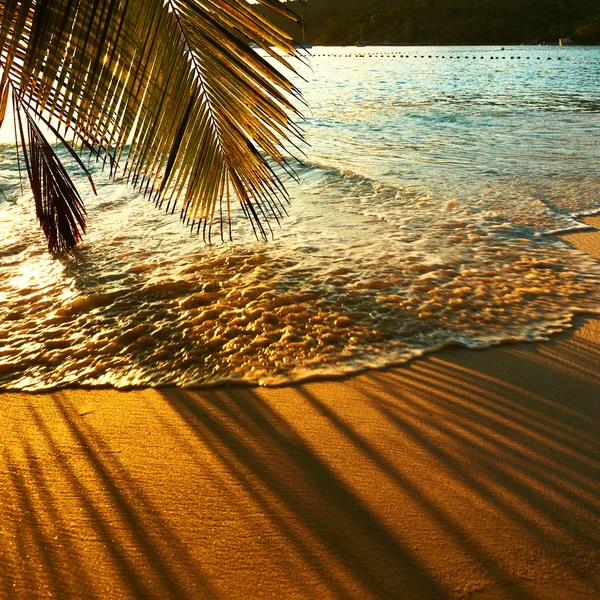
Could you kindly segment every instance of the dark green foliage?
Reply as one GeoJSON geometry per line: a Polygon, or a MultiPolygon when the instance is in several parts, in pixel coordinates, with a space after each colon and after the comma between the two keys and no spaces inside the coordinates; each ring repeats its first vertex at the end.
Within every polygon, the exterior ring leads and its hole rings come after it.
{"type": "MultiPolygon", "coordinates": [[[[407,44],[509,44],[557,42],[560,37],[569,37],[579,44],[600,44],[600,2],[596,0],[481,0],[477,3],[470,0],[313,0],[303,7],[297,1],[289,4],[297,13],[302,13],[306,22],[306,35],[307,43],[353,45],[359,40],[362,25],[365,41],[373,44],[385,42],[407,44]]],[[[291,28],[290,32],[296,39],[300,38],[299,28],[291,28]]]]}

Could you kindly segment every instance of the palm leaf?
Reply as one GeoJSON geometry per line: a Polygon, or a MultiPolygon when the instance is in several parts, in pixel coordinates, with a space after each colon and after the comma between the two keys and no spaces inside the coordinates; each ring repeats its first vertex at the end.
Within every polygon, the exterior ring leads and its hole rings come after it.
{"type": "MultiPolygon", "coordinates": [[[[50,144],[46,140],[32,115],[22,106],[17,114],[20,138],[26,167],[29,177],[35,201],[37,217],[48,241],[49,251],[69,250],[80,241],[85,230],[85,209],[79,194],[50,144]],[[23,113],[25,117],[27,134],[21,117],[23,113]]],[[[20,101],[15,92],[14,102],[17,106],[20,101]]]]}
{"type": "MultiPolygon", "coordinates": [[[[29,119],[33,111],[46,122],[59,122],[63,139],[70,135],[111,166],[111,174],[120,171],[155,202],[173,212],[178,209],[182,219],[192,227],[209,233],[216,224],[220,233],[231,216],[231,202],[236,197],[259,237],[265,237],[269,219],[281,217],[287,196],[273,165],[289,171],[286,151],[302,133],[293,123],[299,92],[272,62],[292,70],[286,56],[297,53],[292,39],[268,21],[247,0],[0,0],[0,118],[4,91],[8,84],[16,91],[18,102],[27,108],[29,159],[37,158],[36,168],[48,169],[59,168],[29,119]],[[256,43],[271,56],[269,62],[248,46],[256,43]]],[[[265,5],[293,19],[299,20],[280,0],[258,0],[265,5]]],[[[76,203],[71,188],[58,190],[76,203]]],[[[66,223],[79,223],[78,218],[66,219],[66,223]]],[[[56,182],[67,174],[57,172],[56,182]]]]}
{"type": "Polygon", "coordinates": [[[7,81],[2,88],[0,86],[0,127],[1,127],[7,112],[10,90],[9,86],[7,81]]]}

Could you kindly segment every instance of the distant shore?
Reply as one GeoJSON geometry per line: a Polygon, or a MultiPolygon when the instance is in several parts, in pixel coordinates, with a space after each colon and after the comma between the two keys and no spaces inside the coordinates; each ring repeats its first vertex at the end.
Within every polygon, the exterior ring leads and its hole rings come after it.
{"type": "MultiPolygon", "coordinates": [[[[600,490],[598,485],[600,414],[600,318],[578,318],[574,330],[543,344],[506,346],[483,351],[447,350],[396,369],[373,371],[337,382],[312,383],[275,389],[227,388],[193,392],[176,389],[131,391],[75,390],[45,394],[1,393],[0,417],[3,439],[0,472],[0,598],[365,598],[584,599],[600,594],[600,490]]],[[[585,219],[595,230],[562,236],[578,249],[600,258],[600,217],[585,219]]]]}

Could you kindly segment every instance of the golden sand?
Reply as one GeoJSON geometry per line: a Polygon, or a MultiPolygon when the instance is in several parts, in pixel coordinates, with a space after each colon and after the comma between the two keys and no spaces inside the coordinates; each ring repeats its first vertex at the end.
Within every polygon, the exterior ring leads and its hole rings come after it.
{"type": "MultiPolygon", "coordinates": [[[[559,336],[548,344],[507,346],[485,351],[449,350],[386,372],[372,371],[343,381],[314,383],[273,389],[233,388],[193,392],[176,389],[133,391],[79,390],[40,395],[7,392],[1,395],[2,458],[0,465],[0,598],[286,598],[427,599],[442,598],[567,600],[600,597],[600,488],[599,483],[600,319],[581,319],[572,333],[559,336]]],[[[600,258],[600,232],[594,231],[564,236],[575,246],[600,258]]],[[[600,217],[588,221],[600,229],[600,217]]]]}

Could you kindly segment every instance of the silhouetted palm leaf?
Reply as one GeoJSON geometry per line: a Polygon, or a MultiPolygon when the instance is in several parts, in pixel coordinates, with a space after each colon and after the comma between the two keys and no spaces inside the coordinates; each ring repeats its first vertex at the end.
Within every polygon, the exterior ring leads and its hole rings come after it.
{"type": "MultiPolygon", "coordinates": [[[[299,93],[280,71],[248,46],[249,42],[260,46],[276,61],[291,69],[284,55],[296,53],[292,39],[271,24],[246,0],[0,0],[0,122],[4,112],[7,84],[13,88],[17,105],[25,109],[28,135],[22,139],[35,195],[54,216],[42,224],[47,235],[56,237],[51,246],[67,248],[75,244],[84,229],[80,198],[30,115],[35,114],[46,123],[59,121],[63,130],[55,132],[65,142],[70,134],[114,170],[120,167],[134,185],[173,212],[178,206],[183,220],[206,233],[222,218],[229,222],[232,200],[237,197],[259,236],[265,237],[264,223],[281,215],[286,193],[270,161],[288,170],[284,147],[300,134],[291,119],[297,112],[293,102],[299,93]],[[35,176],[53,184],[36,184],[35,176]]],[[[269,7],[297,20],[280,0],[258,0],[269,7]]]]}

